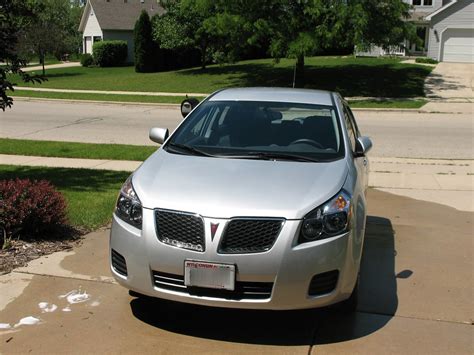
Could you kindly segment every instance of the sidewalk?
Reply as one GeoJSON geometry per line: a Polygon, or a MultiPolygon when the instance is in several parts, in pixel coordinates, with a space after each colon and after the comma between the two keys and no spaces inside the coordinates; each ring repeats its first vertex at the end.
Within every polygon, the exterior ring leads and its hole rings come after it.
{"type": "MultiPolygon", "coordinates": [[[[399,195],[442,204],[464,211],[474,211],[474,160],[442,160],[370,157],[370,167],[369,186],[384,191],[399,195]]],[[[135,171],[142,162],[138,161],[128,161],[62,158],[10,155],[0,155],[0,163],[9,165],[78,168],[121,171],[135,171]]]]}
{"type": "MultiPolygon", "coordinates": [[[[81,65],[80,62],[62,62],[64,63],[57,64],[45,65],[45,69],[55,69],[60,68],[77,67],[81,65]]],[[[41,70],[43,69],[42,65],[36,65],[38,66],[34,66],[22,68],[23,71],[28,72],[41,70]]]]}
{"type": "Polygon", "coordinates": [[[121,171],[128,171],[132,172],[138,168],[142,162],[138,161],[110,160],[88,159],[67,158],[45,157],[0,154],[0,164],[23,166],[36,166],[51,167],[76,168],[121,171]]]}
{"type": "Polygon", "coordinates": [[[209,93],[188,93],[152,92],[130,91],[111,91],[91,90],[69,89],[56,89],[50,88],[28,87],[21,87],[15,86],[14,88],[15,90],[24,91],[50,92],[73,93],[103,94],[106,95],[127,95],[150,96],[186,96],[186,95],[190,96],[205,97],[209,95],[209,93]]]}

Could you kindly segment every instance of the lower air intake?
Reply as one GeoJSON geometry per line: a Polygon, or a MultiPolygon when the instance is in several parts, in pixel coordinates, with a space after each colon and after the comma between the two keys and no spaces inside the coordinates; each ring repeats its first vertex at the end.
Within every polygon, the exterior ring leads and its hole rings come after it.
{"type": "Polygon", "coordinates": [[[113,269],[118,273],[124,276],[127,276],[127,267],[125,258],[120,254],[114,250],[112,248],[111,255],[111,261],[113,269]]]}
{"type": "Polygon", "coordinates": [[[336,288],[338,280],[339,272],[338,270],[331,271],[315,275],[312,279],[309,286],[308,294],[311,296],[318,296],[330,293],[336,288]]]}

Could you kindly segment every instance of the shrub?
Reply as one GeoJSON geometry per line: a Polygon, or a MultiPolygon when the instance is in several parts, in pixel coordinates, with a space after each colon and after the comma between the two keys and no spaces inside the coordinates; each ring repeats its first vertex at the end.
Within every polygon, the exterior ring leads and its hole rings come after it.
{"type": "Polygon", "coordinates": [[[94,62],[98,65],[102,67],[120,66],[124,64],[127,58],[127,42],[119,40],[114,40],[112,41],[102,41],[94,43],[93,48],[93,54],[94,62]]]}
{"type": "Polygon", "coordinates": [[[134,28],[135,62],[135,72],[152,72],[154,69],[154,55],[155,47],[152,36],[152,26],[150,18],[147,12],[144,9],[136,23],[134,28]]]}
{"type": "Polygon", "coordinates": [[[4,228],[8,236],[12,236],[21,233],[30,236],[41,236],[41,233],[47,232],[52,230],[56,227],[66,223],[66,202],[62,194],[55,189],[48,181],[44,180],[39,181],[26,179],[17,179],[15,180],[0,180],[0,226],[4,228]]]}
{"type": "Polygon", "coordinates": [[[83,67],[88,67],[92,65],[93,65],[94,61],[92,55],[88,53],[84,53],[86,54],[82,54],[80,58],[80,62],[83,67]]]}
{"type": "Polygon", "coordinates": [[[418,57],[420,58],[416,58],[415,61],[416,63],[431,64],[437,64],[438,62],[438,61],[431,58],[425,57],[418,57]]]}

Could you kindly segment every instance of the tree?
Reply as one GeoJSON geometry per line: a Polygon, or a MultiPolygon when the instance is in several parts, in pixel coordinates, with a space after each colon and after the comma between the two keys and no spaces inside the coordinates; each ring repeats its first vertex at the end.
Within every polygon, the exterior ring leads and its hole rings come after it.
{"type": "Polygon", "coordinates": [[[408,21],[410,6],[400,0],[353,0],[351,9],[353,25],[354,41],[359,48],[366,49],[374,45],[389,51],[391,46],[397,46],[408,40],[413,43],[419,42],[416,32],[416,27],[408,21]]]}
{"type": "Polygon", "coordinates": [[[344,42],[347,38],[346,33],[349,12],[346,0],[273,0],[251,1],[240,0],[232,1],[219,0],[218,12],[213,19],[207,19],[208,29],[221,34],[222,37],[232,38],[233,53],[238,51],[239,47],[252,45],[266,46],[270,56],[278,60],[283,57],[296,58],[296,81],[302,86],[304,77],[304,57],[333,46],[337,42],[344,42]]]}
{"type": "Polygon", "coordinates": [[[27,74],[20,69],[26,65],[26,61],[20,58],[17,51],[18,38],[22,30],[29,25],[30,22],[34,20],[34,14],[29,4],[23,0],[0,0],[0,62],[7,63],[0,67],[0,107],[4,112],[7,107],[11,108],[13,103],[13,99],[7,95],[7,90],[14,91],[13,85],[7,77],[8,74],[18,74],[22,80],[26,82],[40,82],[44,80],[42,77],[27,74]]]}
{"type": "MultiPolygon", "coordinates": [[[[277,60],[283,57],[295,58],[296,62],[295,70],[296,82],[301,87],[304,83],[304,69],[305,57],[332,47],[348,45],[352,43],[369,43],[385,47],[399,44],[413,32],[413,26],[405,20],[408,15],[409,6],[400,0],[229,0],[180,0],[173,3],[179,3],[182,9],[188,9],[187,13],[202,19],[195,33],[209,40],[207,45],[212,48],[213,56],[222,53],[221,57],[224,61],[235,60],[248,46],[259,46],[267,49],[269,55],[277,60]]],[[[180,19],[175,23],[179,26],[180,19]]]]}
{"type": "Polygon", "coordinates": [[[135,25],[134,32],[135,54],[135,72],[152,72],[154,69],[154,57],[155,51],[154,44],[152,36],[152,27],[150,18],[147,12],[143,10],[140,16],[135,25]]]}
{"type": "Polygon", "coordinates": [[[66,53],[73,51],[77,51],[78,45],[78,23],[74,22],[78,20],[77,10],[73,12],[79,5],[76,6],[68,0],[30,0],[35,17],[33,21],[25,28],[19,42],[19,50],[25,57],[29,55],[35,54],[43,66],[43,75],[45,75],[44,63],[46,54],[54,54],[59,60],[66,53]]]}
{"type": "Polygon", "coordinates": [[[165,14],[161,16],[154,16],[153,21],[153,39],[160,48],[180,52],[192,49],[199,50],[201,58],[201,67],[205,68],[207,62],[211,61],[212,55],[212,44],[213,34],[206,30],[204,26],[204,21],[214,13],[214,6],[212,1],[202,0],[185,0],[181,1],[171,0],[165,0],[160,3],[166,10],[165,14]]]}

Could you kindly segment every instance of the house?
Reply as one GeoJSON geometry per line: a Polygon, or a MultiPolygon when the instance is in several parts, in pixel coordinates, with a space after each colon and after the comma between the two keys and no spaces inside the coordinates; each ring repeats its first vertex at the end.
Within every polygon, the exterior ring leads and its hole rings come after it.
{"type": "Polygon", "coordinates": [[[454,0],[424,18],[429,22],[429,37],[427,46],[427,55],[430,57],[439,61],[456,62],[467,62],[474,63],[474,0],[454,0]]]}
{"type": "Polygon", "coordinates": [[[402,0],[413,6],[408,20],[416,25],[417,34],[421,41],[421,44],[415,44],[407,42],[399,46],[394,47],[387,51],[375,46],[366,52],[358,51],[356,55],[370,56],[395,55],[406,56],[404,55],[427,56],[438,61],[457,62],[463,62],[474,63],[474,0],[402,0]]]}
{"type": "Polygon", "coordinates": [[[127,42],[128,46],[128,53],[127,62],[134,62],[134,36],[133,32],[135,24],[142,11],[146,10],[151,17],[157,14],[161,15],[165,12],[157,0],[88,0],[84,9],[79,28],[83,35],[83,53],[92,53],[93,44],[98,41],[107,40],[123,40],[127,42]]]}

